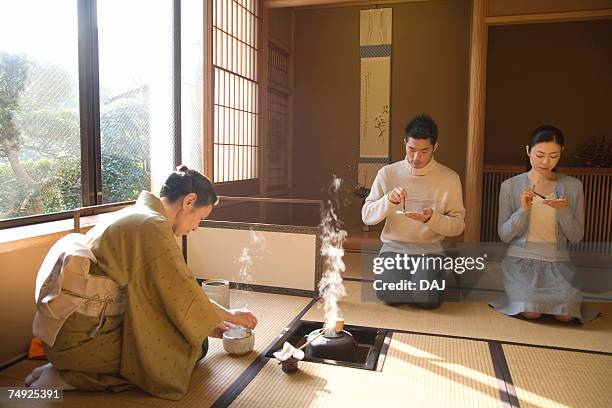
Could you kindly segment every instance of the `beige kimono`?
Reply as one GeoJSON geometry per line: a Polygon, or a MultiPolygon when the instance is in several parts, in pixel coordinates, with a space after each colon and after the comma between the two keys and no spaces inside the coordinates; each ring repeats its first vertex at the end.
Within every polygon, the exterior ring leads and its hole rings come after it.
{"type": "Polygon", "coordinates": [[[202,356],[202,343],[221,320],[223,309],[207,298],[188,269],[174,236],[161,201],[151,193],[142,192],[135,206],[121,211],[120,217],[110,224],[96,226],[86,236],[86,240],[97,261],[90,269],[91,275],[105,275],[127,289],[127,307],[124,316],[106,317],[96,338],[90,335],[101,320],[75,313],[70,316],[59,332],[53,347],[45,346],[48,357],[65,381],[78,389],[97,390],[111,389],[116,391],[137,386],[158,397],[177,400],[185,395],[195,363],[202,356]]]}

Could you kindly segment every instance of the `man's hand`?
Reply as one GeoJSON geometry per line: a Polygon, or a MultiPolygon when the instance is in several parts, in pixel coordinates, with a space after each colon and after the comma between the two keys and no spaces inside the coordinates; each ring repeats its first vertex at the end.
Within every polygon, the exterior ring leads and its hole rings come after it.
{"type": "Polygon", "coordinates": [[[392,203],[397,205],[407,198],[407,194],[406,190],[400,187],[395,187],[392,191],[388,193],[387,197],[392,203]]]}
{"type": "Polygon", "coordinates": [[[552,207],[556,209],[564,208],[568,206],[568,201],[566,197],[556,200],[548,200],[550,199],[543,200],[543,203],[552,207]]]}
{"type": "Polygon", "coordinates": [[[431,208],[427,208],[420,212],[409,212],[405,214],[406,217],[411,219],[425,223],[430,219],[433,213],[433,209],[431,208]]]}
{"type": "Polygon", "coordinates": [[[217,338],[221,338],[223,337],[223,333],[231,328],[231,326],[228,322],[222,321],[213,329],[209,335],[211,337],[217,338]]]}

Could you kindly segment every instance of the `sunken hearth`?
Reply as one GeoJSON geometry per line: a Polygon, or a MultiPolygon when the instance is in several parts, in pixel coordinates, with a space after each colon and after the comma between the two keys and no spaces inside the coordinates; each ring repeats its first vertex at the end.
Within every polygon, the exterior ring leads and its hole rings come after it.
{"type": "MultiPolygon", "coordinates": [[[[321,335],[306,347],[304,361],[350,367],[377,371],[381,371],[390,339],[391,333],[382,329],[367,327],[346,325],[343,331],[321,335]]],[[[298,321],[286,331],[283,335],[271,348],[265,356],[269,358],[273,357],[273,352],[282,349],[285,341],[298,348],[317,335],[322,328],[322,322],[304,321],[298,321]]]]}

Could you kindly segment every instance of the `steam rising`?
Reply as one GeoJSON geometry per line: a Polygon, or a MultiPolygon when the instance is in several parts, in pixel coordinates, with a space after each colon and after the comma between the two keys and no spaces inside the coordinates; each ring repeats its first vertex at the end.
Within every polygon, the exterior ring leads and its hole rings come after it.
{"type": "Polygon", "coordinates": [[[321,254],[325,259],[325,268],[322,278],[319,283],[319,293],[324,302],[325,322],[324,327],[324,331],[329,334],[334,331],[336,320],[342,317],[341,312],[338,307],[338,300],[347,295],[343,286],[341,273],[345,271],[345,265],[342,259],[344,255],[343,243],[348,233],[341,228],[342,224],[337,215],[338,203],[338,192],[343,181],[335,175],[330,186],[329,191],[331,197],[328,201],[322,217],[321,228],[321,254]]]}
{"type": "Polygon", "coordinates": [[[238,296],[239,300],[237,303],[239,307],[244,309],[248,308],[248,303],[252,295],[252,291],[249,287],[252,282],[252,277],[251,270],[253,265],[253,261],[261,257],[266,252],[266,241],[264,236],[252,229],[250,231],[249,245],[243,248],[240,256],[238,260],[240,267],[238,274],[237,285],[241,291],[238,296]]]}

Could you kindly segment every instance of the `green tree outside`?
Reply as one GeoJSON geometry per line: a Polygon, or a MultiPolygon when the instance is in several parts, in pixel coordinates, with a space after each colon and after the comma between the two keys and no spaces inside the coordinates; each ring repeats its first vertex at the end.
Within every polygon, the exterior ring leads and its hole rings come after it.
{"type": "MultiPolygon", "coordinates": [[[[81,196],[80,125],[79,118],[78,82],[64,67],[31,61],[25,56],[0,52],[0,219],[4,219],[71,210],[82,205],[81,196]]],[[[144,87],[102,101],[101,123],[102,143],[102,177],[104,202],[114,202],[135,199],[141,190],[148,189],[150,175],[148,90],[144,87]]]]}

